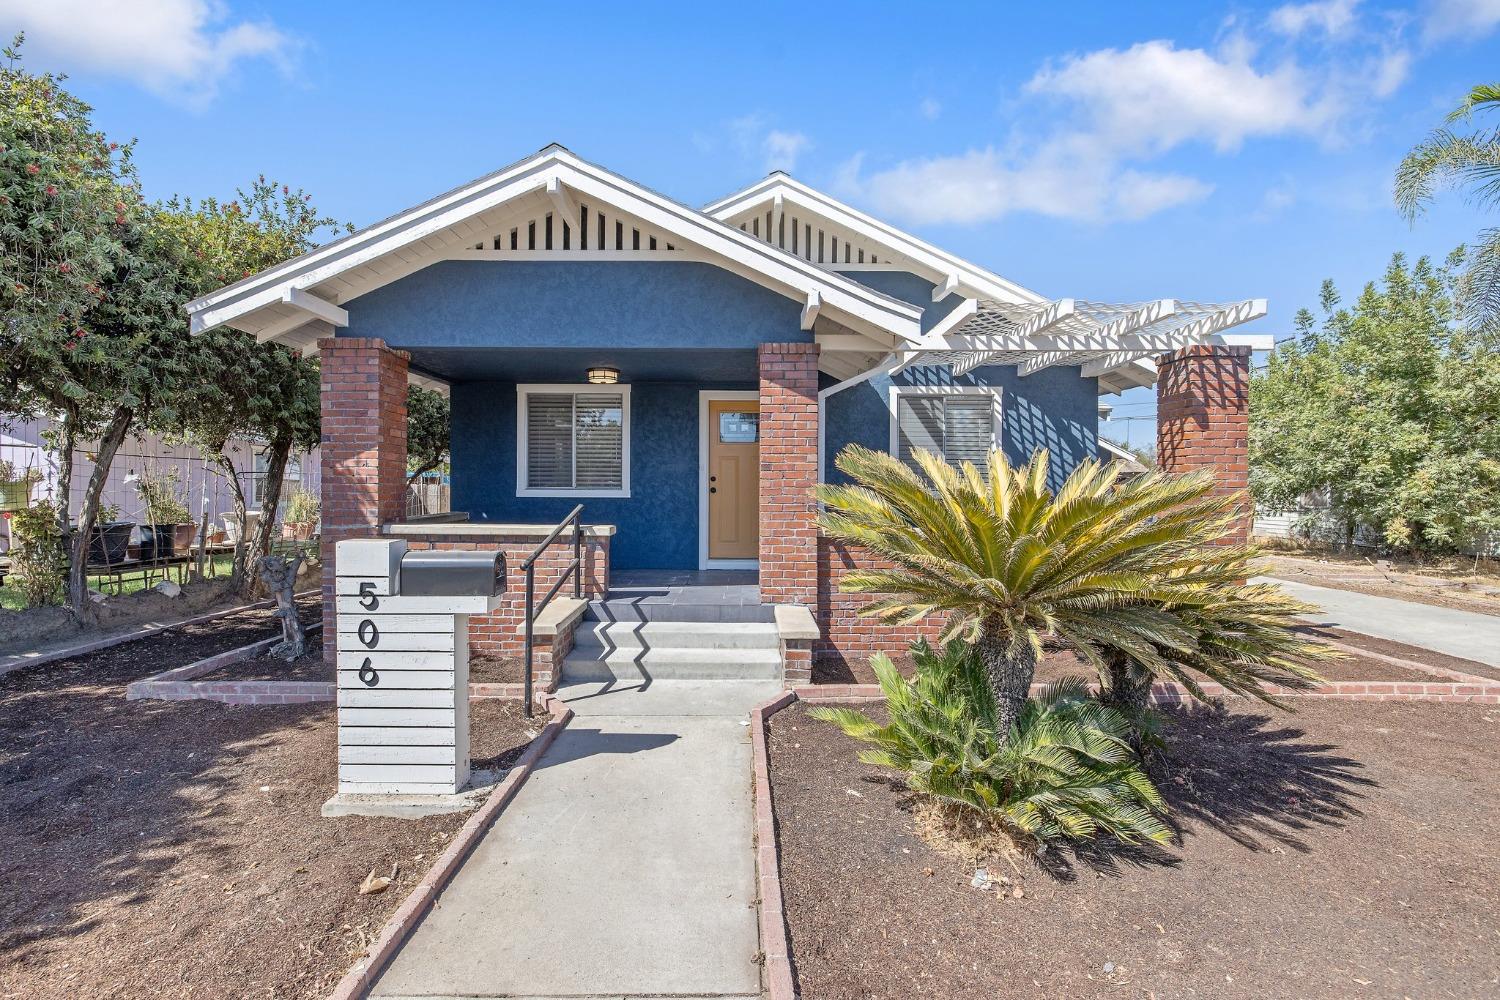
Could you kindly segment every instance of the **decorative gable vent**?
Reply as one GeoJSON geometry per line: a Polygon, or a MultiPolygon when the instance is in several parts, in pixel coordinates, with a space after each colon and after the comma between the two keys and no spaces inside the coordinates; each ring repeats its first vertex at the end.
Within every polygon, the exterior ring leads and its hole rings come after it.
{"type": "Polygon", "coordinates": [[[766,210],[733,222],[740,230],[811,262],[834,268],[847,265],[874,265],[895,263],[890,252],[810,213],[778,212],[772,207],[766,210]]]}
{"type": "Polygon", "coordinates": [[[677,252],[678,248],[665,234],[633,217],[605,207],[578,204],[576,217],[563,218],[558,210],[538,209],[502,223],[490,236],[471,245],[475,251],[556,252],[677,252]]]}

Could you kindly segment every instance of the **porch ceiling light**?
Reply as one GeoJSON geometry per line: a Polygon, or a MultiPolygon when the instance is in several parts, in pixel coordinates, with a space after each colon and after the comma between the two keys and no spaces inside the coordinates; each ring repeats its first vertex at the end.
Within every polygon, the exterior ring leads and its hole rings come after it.
{"type": "Polygon", "coordinates": [[[603,366],[589,367],[586,372],[587,381],[592,384],[616,384],[619,380],[619,370],[613,367],[603,366]]]}

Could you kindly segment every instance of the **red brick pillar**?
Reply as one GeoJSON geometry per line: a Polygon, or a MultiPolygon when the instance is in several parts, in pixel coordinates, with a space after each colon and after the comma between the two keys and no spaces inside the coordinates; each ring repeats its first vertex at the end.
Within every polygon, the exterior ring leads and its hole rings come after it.
{"type": "Polygon", "coordinates": [[[811,493],[817,481],[818,419],[818,346],[811,343],[761,344],[758,353],[760,382],[759,579],[761,602],[816,607],[817,573],[817,548],[816,503],[811,493]]]}
{"type": "Polygon", "coordinates": [[[335,547],[339,539],[376,536],[382,524],[405,519],[408,354],[389,349],[382,340],[363,338],[321,339],[321,470],[322,534],[321,538],[324,659],[332,663],[335,658],[336,629],[334,613],[335,547]]]}
{"type": "MultiPolygon", "coordinates": [[[[1179,474],[1202,468],[1212,468],[1218,481],[1215,493],[1243,493],[1248,487],[1248,431],[1250,347],[1197,346],[1176,351],[1158,359],[1157,451],[1160,468],[1179,474]]],[[[1251,511],[1248,502],[1236,530],[1225,542],[1247,542],[1250,533],[1251,511]]]]}

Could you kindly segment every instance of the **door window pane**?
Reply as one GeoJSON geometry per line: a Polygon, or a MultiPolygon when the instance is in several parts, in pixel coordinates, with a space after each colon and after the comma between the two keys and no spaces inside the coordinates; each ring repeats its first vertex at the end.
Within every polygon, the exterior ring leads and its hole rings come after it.
{"type": "Polygon", "coordinates": [[[719,441],[726,444],[737,443],[754,443],[758,440],[759,412],[747,412],[725,411],[719,414],[719,441]]]}

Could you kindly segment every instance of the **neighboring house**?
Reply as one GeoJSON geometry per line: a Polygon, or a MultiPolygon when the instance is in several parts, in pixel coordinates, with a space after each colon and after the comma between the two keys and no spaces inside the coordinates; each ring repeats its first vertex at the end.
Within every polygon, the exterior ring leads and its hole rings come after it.
{"type": "MultiPolygon", "coordinates": [[[[160,475],[176,472],[185,501],[196,519],[206,511],[215,530],[223,528],[223,516],[233,512],[232,496],[223,475],[192,446],[169,443],[153,433],[127,439],[110,466],[102,498],[103,506],[118,505],[121,520],[139,523],[145,519],[144,506],[134,484],[141,472],[160,475]]],[[[32,501],[55,497],[59,471],[58,453],[51,448],[47,433],[54,424],[48,420],[35,420],[0,428],[0,461],[8,461],[19,469],[39,469],[43,477],[31,490],[32,501]]],[[[234,461],[250,509],[259,509],[266,470],[260,444],[247,439],[233,439],[226,448],[234,461]]],[[[94,469],[95,442],[84,442],[75,448],[69,515],[76,520],[85,488],[94,469]]],[[[320,488],[318,451],[293,457],[287,471],[284,492],[301,487],[317,492],[320,488]]],[[[0,551],[9,546],[6,533],[0,530],[0,551]]]]}
{"type": "MultiPolygon", "coordinates": [[[[325,567],[333,574],[332,544],[341,537],[394,533],[426,546],[499,546],[512,554],[510,587],[517,588],[516,561],[578,503],[590,528],[586,564],[591,592],[607,591],[609,570],[757,569],[761,602],[806,606],[821,627],[823,652],[853,654],[898,647],[918,630],[887,630],[854,616],[860,597],[835,593],[838,577],[871,558],[818,536],[810,490],[818,480],[839,481],[835,457],[854,442],[905,457],[918,446],[978,461],[994,446],[1019,463],[1041,447],[1051,450],[1054,483],[1097,450],[1098,396],[1160,382],[1161,457],[1167,468],[1219,467],[1224,489],[1244,488],[1245,402],[1250,347],[1268,347],[1270,339],[1227,332],[1265,313],[1263,300],[1213,304],[1164,299],[1122,304],[1045,297],[777,173],[700,210],[676,202],[552,145],[532,157],[188,305],[195,331],[223,324],[323,356],[325,567]],[[409,378],[449,392],[452,405],[451,505],[468,524],[404,524],[404,391],[409,378]]],[[[474,647],[514,651],[517,608],[510,602],[502,614],[470,624],[474,647]]],[[[564,563],[562,548],[542,564],[544,584],[564,563]]]]}

